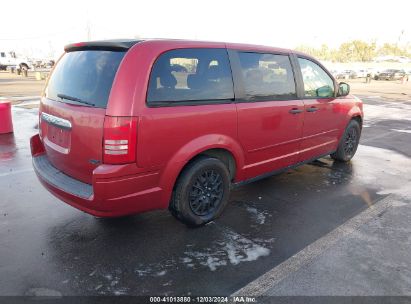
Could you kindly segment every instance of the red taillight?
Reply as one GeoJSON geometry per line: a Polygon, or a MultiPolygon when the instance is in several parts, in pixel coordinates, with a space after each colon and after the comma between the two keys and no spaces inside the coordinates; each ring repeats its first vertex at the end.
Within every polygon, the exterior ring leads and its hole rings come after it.
{"type": "Polygon", "coordinates": [[[137,117],[120,117],[106,116],[104,121],[103,156],[103,162],[107,164],[122,164],[135,162],[136,158],[137,130],[137,117]]]}

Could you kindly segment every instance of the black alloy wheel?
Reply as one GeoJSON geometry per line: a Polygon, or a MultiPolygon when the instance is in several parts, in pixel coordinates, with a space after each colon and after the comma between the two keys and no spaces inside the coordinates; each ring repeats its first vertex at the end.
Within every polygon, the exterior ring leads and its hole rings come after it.
{"type": "Polygon", "coordinates": [[[360,124],[357,120],[353,119],[349,123],[344,132],[340,140],[337,150],[333,153],[331,155],[332,158],[338,161],[346,162],[352,159],[355,154],[357,150],[360,138],[361,132],[361,128],[360,124]]]}
{"type": "Polygon", "coordinates": [[[231,179],[231,175],[225,164],[220,160],[216,158],[205,156],[199,156],[188,164],[182,171],[176,182],[169,208],[172,214],[178,219],[190,226],[201,226],[217,218],[222,212],[228,201],[230,191],[231,179]]]}
{"type": "Polygon", "coordinates": [[[358,138],[357,129],[354,127],[350,127],[345,134],[344,143],[344,150],[346,154],[348,157],[352,157],[355,152],[356,149],[358,144],[358,138]]]}
{"type": "Polygon", "coordinates": [[[213,212],[220,204],[224,193],[222,184],[223,182],[222,176],[216,171],[211,169],[203,171],[201,175],[199,175],[192,185],[191,190],[189,194],[189,202],[191,209],[193,213],[199,216],[205,216],[213,212]]]}

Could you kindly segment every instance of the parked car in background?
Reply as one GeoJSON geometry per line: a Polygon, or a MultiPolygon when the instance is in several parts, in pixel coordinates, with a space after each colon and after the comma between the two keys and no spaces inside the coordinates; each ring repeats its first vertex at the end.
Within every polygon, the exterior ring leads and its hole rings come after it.
{"type": "Polygon", "coordinates": [[[356,70],[355,73],[355,78],[366,78],[368,73],[370,72],[366,69],[358,69],[360,70],[356,70]]]}
{"type": "Polygon", "coordinates": [[[53,67],[55,63],[56,62],[52,59],[40,59],[36,58],[38,59],[32,59],[32,66],[37,69],[45,68],[49,69],[53,67]]]}
{"type": "Polygon", "coordinates": [[[403,78],[405,74],[406,74],[404,70],[394,69],[389,69],[382,72],[378,75],[376,79],[379,80],[399,80],[403,78]]]}
{"type": "Polygon", "coordinates": [[[303,53],[278,48],[228,43],[173,40],[115,40],[71,44],[65,47],[65,53],[57,63],[49,79],[40,102],[39,114],[39,133],[31,138],[31,150],[35,172],[42,183],[51,193],[74,207],[96,216],[105,217],[121,216],[156,209],[170,209],[174,216],[189,225],[197,226],[212,221],[221,214],[228,201],[231,188],[278,173],[327,155],[338,161],[347,162],[354,156],[360,139],[363,118],[362,103],[358,98],[349,94],[349,84],[337,82],[318,60],[303,53]],[[175,67],[190,64],[190,68],[175,67]]]}
{"type": "Polygon", "coordinates": [[[0,50],[0,69],[3,70],[7,69],[8,67],[19,68],[22,70],[27,70],[30,68],[31,64],[30,60],[28,58],[24,57],[18,57],[14,51],[6,51],[0,50]]]}
{"type": "Polygon", "coordinates": [[[367,74],[370,74],[372,79],[375,79],[376,80],[380,72],[380,69],[378,68],[371,68],[367,69],[367,74]]]}
{"type": "Polygon", "coordinates": [[[48,68],[48,69],[52,68],[55,64],[55,60],[51,59],[47,59],[49,60],[44,60],[42,63],[42,67],[44,68],[48,68]]]}
{"type": "Polygon", "coordinates": [[[350,70],[349,74],[349,78],[351,79],[355,79],[358,78],[358,75],[356,70],[350,70]]]}
{"type": "Polygon", "coordinates": [[[344,79],[355,78],[355,72],[352,70],[343,70],[341,71],[340,71],[335,74],[335,78],[338,79],[344,79]]]}
{"type": "Polygon", "coordinates": [[[329,70],[329,71],[334,78],[336,78],[336,75],[340,72],[337,70],[329,70]]]}
{"type": "Polygon", "coordinates": [[[31,66],[32,64],[33,68],[40,68],[42,64],[42,60],[40,59],[32,59],[31,62],[31,66]]]}

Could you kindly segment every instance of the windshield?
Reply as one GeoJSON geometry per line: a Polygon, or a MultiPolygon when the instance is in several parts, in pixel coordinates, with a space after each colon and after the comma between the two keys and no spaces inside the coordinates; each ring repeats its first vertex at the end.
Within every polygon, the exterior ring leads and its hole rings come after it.
{"type": "Polygon", "coordinates": [[[52,75],[45,92],[47,98],[62,102],[73,103],[102,108],[106,108],[113,81],[119,65],[124,56],[125,52],[86,50],[66,53],[61,59],[57,65],[52,75]]]}

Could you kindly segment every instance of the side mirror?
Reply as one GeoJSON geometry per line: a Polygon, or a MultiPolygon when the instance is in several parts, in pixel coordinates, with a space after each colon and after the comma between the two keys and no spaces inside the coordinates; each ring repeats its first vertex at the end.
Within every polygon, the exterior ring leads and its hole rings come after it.
{"type": "Polygon", "coordinates": [[[350,90],[350,88],[349,84],[342,82],[340,84],[339,82],[338,95],[336,96],[347,96],[349,94],[350,90]]]}
{"type": "Polygon", "coordinates": [[[333,97],[334,95],[334,89],[329,86],[325,86],[318,88],[316,91],[316,95],[319,97],[325,98],[328,97],[333,97]]]}

